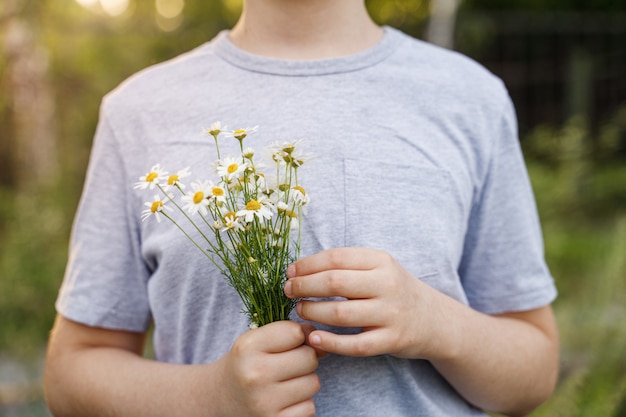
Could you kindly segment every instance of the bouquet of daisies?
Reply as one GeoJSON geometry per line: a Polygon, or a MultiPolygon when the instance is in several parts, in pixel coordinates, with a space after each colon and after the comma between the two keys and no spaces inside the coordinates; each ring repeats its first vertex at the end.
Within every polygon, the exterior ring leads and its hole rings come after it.
{"type": "Polygon", "coordinates": [[[158,163],[134,185],[136,189],[159,190],[152,201],[145,203],[146,208],[142,213],[142,221],[154,216],[159,223],[164,217],[180,230],[222,273],[241,298],[250,321],[250,327],[255,328],[275,321],[287,319],[296,302],[283,294],[286,267],[300,256],[302,210],[309,202],[310,198],[298,180],[298,170],[306,160],[299,148],[300,143],[276,143],[271,146],[272,172],[263,172],[262,166],[256,163],[254,149],[244,147],[244,140],[258,127],[228,131],[217,122],[204,132],[214,138],[218,159],[215,165],[217,181],[200,180],[190,183],[190,191],[182,180],[192,175],[188,168],[169,175],[158,163]],[[222,137],[239,140],[240,156],[221,158],[219,144],[222,137]],[[174,211],[180,212],[179,221],[172,216],[174,211]]]}

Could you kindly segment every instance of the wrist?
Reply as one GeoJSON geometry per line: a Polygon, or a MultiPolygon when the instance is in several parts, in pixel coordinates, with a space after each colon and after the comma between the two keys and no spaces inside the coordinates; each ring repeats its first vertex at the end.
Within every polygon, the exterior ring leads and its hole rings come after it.
{"type": "Polygon", "coordinates": [[[427,303],[428,319],[418,321],[419,328],[415,330],[420,339],[427,341],[418,347],[413,358],[434,361],[453,361],[462,355],[464,337],[463,333],[467,326],[467,321],[473,310],[445,294],[421,282],[421,284],[428,289],[421,288],[422,294],[426,294],[420,302],[427,303]],[[428,337],[422,338],[425,331],[428,337]]]}

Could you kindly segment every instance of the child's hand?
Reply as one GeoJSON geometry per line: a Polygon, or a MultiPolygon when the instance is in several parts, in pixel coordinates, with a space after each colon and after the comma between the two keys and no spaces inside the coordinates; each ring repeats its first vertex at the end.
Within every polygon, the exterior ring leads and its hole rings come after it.
{"type": "Polygon", "coordinates": [[[309,334],[309,345],[324,351],[353,356],[370,356],[382,354],[392,354],[399,357],[414,358],[431,358],[441,354],[437,330],[444,326],[445,315],[440,314],[450,299],[410,274],[387,253],[371,249],[359,248],[338,248],[322,252],[295,262],[287,271],[288,281],[285,286],[286,296],[293,298],[322,297],[340,296],[349,299],[338,301],[301,301],[297,306],[297,312],[303,319],[334,326],[362,327],[364,332],[354,335],[339,335],[317,329],[309,334]]]}
{"type": "Polygon", "coordinates": [[[220,385],[224,390],[221,394],[226,408],[222,414],[237,416],[314,416],[315,408],[312,397],[320,388],[319,379],[314,372],[319,364],[315,350],[309,346],[304,345],[307,329],[294,322],[286,321],[278,321],[247,332],[238,338],[228,354],[219,360],[221,368],[220,385]]]}

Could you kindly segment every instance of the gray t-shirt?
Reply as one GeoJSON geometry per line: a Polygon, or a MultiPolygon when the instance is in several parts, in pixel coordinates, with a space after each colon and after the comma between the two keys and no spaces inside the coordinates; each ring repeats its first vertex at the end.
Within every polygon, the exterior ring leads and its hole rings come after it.
{"type": "MultiPolygon", "coordinates": [[[[515,113],[502,82],[470,59],[413,39],[387,26],[383,40],[370,50],[349,57],[308,61],[286,61],[253,55],[235,48],[224,31],[212,41],[170,61],[150,68],[129,79],[104,99],[85,186],[73,231],[68,268],[56,307],[61,315],[91,326],[145,332],[152,319],[155,324],[154,343],[158,360],[176,363],[208,363],[222,356],[248,325],[237,295],[211,263],[171,224],[140,221],[140,213],[154,193],[134,190],[132,185],[157,162],[172,172],[190,166],[195,178],[212,178],[210,166],[216,159],[213,139],[199,133],[217,119],[232,128],[260,125],[247,144],[258,150],[273,142],[304,139],[308,152],[316,157],[301,169],[300,179],[312,199],[303,225],[303,256],[333,247],[362,246],[389,251],[411,274],[452,297],[486,314],[526,310],[549,304],[557,294],[544,260],[542,238],[533,197],[518,142],[515,113]]],[[[359,359],[333,355],[321,360],[318,372],[323,386],[316,399],[319,416],[484,416],[460,397],[427,361],[398,359],[387,355],[359,359]]],[[[222,140],[222,155],[238,153],[238,141],[222,140]]],[[[333,329],[351,334],[359,329],[333,329]]]]}

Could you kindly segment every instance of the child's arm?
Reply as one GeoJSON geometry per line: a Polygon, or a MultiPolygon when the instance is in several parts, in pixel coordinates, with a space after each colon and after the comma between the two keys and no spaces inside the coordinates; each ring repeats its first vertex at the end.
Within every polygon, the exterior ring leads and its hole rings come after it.
{"type": "Polygon", "coordinates": [[[45,376],[46,398],[54,416],[133,416],[168,416],[312,416],[315,411],[312,397],[319,389],[319,380],[314,372],[318,364],[315,350],[303,344],[305,337],[304,328],[293,322],[278,322],[247,332],[236,340],[230,352],[216,362],[206,365],[174,365],[148,360],[141,357],[145,336],[141,334],[95,328],[76,323],[59,316],[55,324],[49,347],[45,376]]]}
{"type": "Polygon", "coordinates": [[[304,319],[336,326],[362,327],[365,331],[356,335],[338,335],[323,331],[315,331],[309,334],[309,344],[324,351],[354,356],[389,354],[405,358],[425,359],[430,361],[467,401],[483,409],[513,415],[523,415],[541,404],[553,391],[558,371],[558,334],[550,306],[529,311],[495,316],[483,314],[445,295],[412,276],[387,254],[376,250],[357,248],[342,248],[329,250],[300,260],[289,268],[285,293],[291,297],[347,297],[348,301],[301,301],[297,307],[298,314],[304,319]]]}

